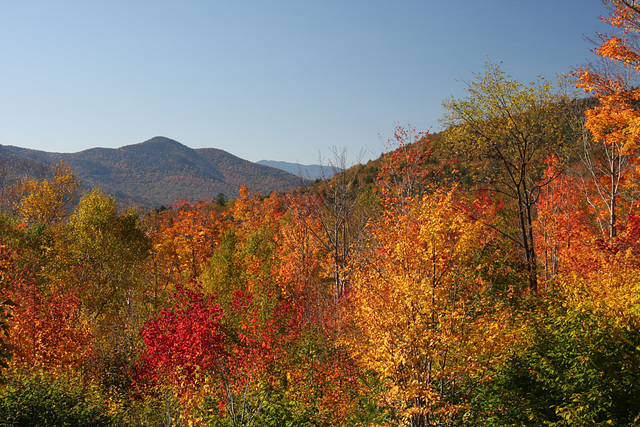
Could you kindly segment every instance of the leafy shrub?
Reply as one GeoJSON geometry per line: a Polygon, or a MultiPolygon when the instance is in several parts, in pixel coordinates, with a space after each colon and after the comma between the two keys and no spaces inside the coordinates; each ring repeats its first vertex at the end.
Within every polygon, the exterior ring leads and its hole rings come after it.
{"type": "Polygon", "coordinates": [[[97,387],[90,384],[85,384],[77,378],[66,375],[55,378],[44,372],[32,371],[34,372],[17,372],[9,373],[5,379],[5,383],[0,386],[0,427],[17,426],[61,427],[102,426],[125,425],[118,421],[118,413],[110,409],[107,404],[108,400],[98,392],[97,387]]]}
{"type": "Polygon", "coordinates": [[[640,372],[637,368],[640,363],[640,332],[636,326],[619,327],[608,324],[588,310],[578,310],[562,307],[562,301],[552,303],[548,310],[540,310],[530,326],[528,344],[517,350],[501,365],[495,368],[493,380],[475,396],[476,423],[483,425],[508,426],[573,425],[635,425],[640,419],[640,372]]]}

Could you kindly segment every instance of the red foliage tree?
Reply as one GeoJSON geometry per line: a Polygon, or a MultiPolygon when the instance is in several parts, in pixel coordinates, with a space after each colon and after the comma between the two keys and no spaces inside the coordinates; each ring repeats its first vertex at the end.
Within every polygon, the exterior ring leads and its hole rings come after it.
{"type": "Polygon", "coordinates": [[[157,318],[148,321],[142,333],[143,340],[146,346],[142,356],[142,372],[156,380],[168,380],[177,385],[183,376],[192,380],[197,369],[207,370],[215,366],[223,351],[223,336],[221,325],[223,314],[221,309],[212,296],[207,296],[196,290],[188,289],[182,286],[177,286],[174,303],[169,307],[162,310],[157,318]]]}

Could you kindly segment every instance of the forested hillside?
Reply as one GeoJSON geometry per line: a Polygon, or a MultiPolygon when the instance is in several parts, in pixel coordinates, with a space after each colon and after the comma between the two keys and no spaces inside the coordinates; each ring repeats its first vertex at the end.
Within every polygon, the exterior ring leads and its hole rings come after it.
{"type": "MultiPolygon", "coordinates": [[[[0,229],[1,344],[0,425],[154,426],[159,425],[263,426],[517,426],[638,425],[640,416],[640,214],[637,208],[640,109],[640,90],[621,78],[588,69],[575,70],[575,83],[593,98],[578,99],[553,82],[541,80],[524,85],[491,62],[466,85],[465,96],[445,101],[447,130],[433,137],[410,128],[398,127],[390,143],[394,148],[377,161],[345,170],[302,191],[259,194],[242,187],[236,200],[176,204],[167,210],[144,211],[120,209],[114,198],[98,190],[82,192],[72,167],[60,162],[52,176],[31,176],[11,188],[15,203],[3,202],[0,229]]],[[[640,73],[640,52],[620,38],[604,37],[596,53],[607,59],[625,62],[636,74],[640,73]]],[[[632,31],[640,21],[640,10],[622,3],[612,8],[611,24],[632,31]]],[[[203,150],[204,160],[217,153],[203,150]]]]}

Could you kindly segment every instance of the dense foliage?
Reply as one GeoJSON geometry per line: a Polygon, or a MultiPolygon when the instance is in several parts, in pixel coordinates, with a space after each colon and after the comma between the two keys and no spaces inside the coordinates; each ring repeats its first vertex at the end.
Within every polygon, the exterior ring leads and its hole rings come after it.
{"type": "MultiPolygon", "coordinates": [[[[549,83],[522,85],[491,63],[469,86],[466,98],[447,101],[449,129],[437,138],[398,126],[391,150],[377,164],[350,168],[301,192],[261,195],[241,186],[235,201],[220,196],[214,202],[180,203],[168,209],[143,212],[120,208],[114,199],[97,190],[82,194],[73,170],[60,163],[51,174],[25,179],[7,189],[0,218],[0,425],[112,426],[199,425],[223,426],[638,425],[640,419],[640,215],[637,211],[637,89],[627,89],[622,78],[578,69],[578,84],[596,96],[587,112],[549,83]]],[[[640,57],[629,41],[640,16],[636,1],[614,1],[610,22],[628,38],[604,36],[598,54],[636,68],[640,57]]],[[[337,153],[336,166],[342,168],[345,159],[337,153]]]]}

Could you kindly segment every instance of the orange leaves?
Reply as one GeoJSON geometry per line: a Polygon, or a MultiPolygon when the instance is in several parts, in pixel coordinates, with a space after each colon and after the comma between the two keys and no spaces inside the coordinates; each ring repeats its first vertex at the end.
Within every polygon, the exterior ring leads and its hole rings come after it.
{"type": "Polygon", "coordinates": [[[621,77],[613,79],[606,79],[601,76],[594,76],[590,71],[585,71],[580,74],[579,87],[594,94],[600,100],[600,105],[587,110],[585,127],[590,130],[595,140],[607,144],[619,144],[626,153],[630,153],[636,149],[640,140],[640,112],[634,106],[640,98],[640,89],[627,89],[621,77]]]}
{"type": "Polygon", "coordinates": [[[155,233],[155,243],[154,247],[163,270],[168,274],[175,269],[180,274],[196,277],[200,274],[203,263],[208,261],[219,244],[226,227],[225,215],[212,210],[202,201],[192,206],[184,202],[175,206],[175,211],[166,211],[161,214],[161,228],[155,233]]]}
{"type": "Polygon", "coordinates": [[[635,0],[629,3],[630,6],[624,5],[624,2],[607,0],[607,3],[610,3],[614,5],[614,8],[610,15],[606,17],[602,17],[602,21],[610,23],[614,27],[626,29],[634,22],[634,18],[637,14],[637,9],[630,7],[631,6],[635,6],[636,1],[635,0]]]}
{"type": "Polygon", "coordinates": [[[284,213],[284,208],[279,197],[275,191],[268,197],[261,197],[259,193],[255,194],[250,192],[245,185],[240,188],[240,198],[235,201],[231,214],[236,224],[236,228],[240,231],[254,230],[262,226],[271,225],[276,225],[284,213]]]}
{"type": "MultiPolygon", "coordinates": [[[[631,87],[630,79],[619,73],[613,76],[595,72],[588,69],[578,69],[574,74],[578,76],[577,86],[592,94],[600,101],[600,106],[587,110],[587,120],[585,125],[592,133],[597,141],[607,144],[617,143],[621,145],[626,153],[630,153],[635,150],[640,142],[640,113],[636,107],[637,102],[640,98],[640,91],[631,87]]],[[[626,37],[629,31],[638,31],[638,9],[631,8],[622,3],[615,3],[611,15],[603,20],[612,24],[613,28],[622,28],[622,37],[614,34],[609,36],[602,36],[600,44],[594,51],[597,55],[615,62],[636,74],[640,73],[640,52],[626,37]]]]}
{"type": "Polygon", "coordinates": [[[20,367],[41,368],[50,372],[59,372],[75,368],[90,355],[92,338],[87,325],[81,321],[79,313],[79,303],[78,299],[71,290],[59,291],[47,296],[30,280],[27,279],[15,284],[9,294],[16,304],[12,312],[10,335],[10,342],[13,347],[13,363],[20,367]]]}
{"type": "Polygon", "coordinates": [[[586,118],[584,126],[592,134],[583,136],[584,153],[583,162],[589,178],[584,179],[583,190],[602,230],[608,231],[609,239],[616,237],[619,218],[624,218],[633,208],[634,190],[629,186],[632,169],[630,165],[640,146],[640,110],[637,106],[640,99],[640,90],[633,87],[632,78],[625,76],[623,72],[640,73],[640,51],[626,38],[630,31],[638,32],[638,10],[634,3],[620,2],[611,2],[613,9],[611,14],[605,21],[610,22],[614,28],[623,28],[621,36],[614,34],[606,37],[602,36],[600,45],[594,52],[600,56],[615,62],[622,72],[613,75],[608,70],[598,73],[588,69],[576,70],[578,87],[595,96],[600,104],[585,111],[586,118]],[[596,143],[592,144],[590,136],[596,143]]]}
{"type": "Polygon", "coordinates": [[[595,51],[600,56],[621,62],[625,65],[631,66],[637,70],[640,70],[640,55],[637,50],[631,47],[626,40],[616,36],[612,36],[608,39],[605,39],[595,51]]]}
{"type": "Polygon", "coordinates": [[[283,297],[300,299],[304,306],[305,316],[309,319],[319,323],[328,310],[327,306],[332,299],[329,287],[324,284],[330,278],[330,261],[326,250],[321,243],[322,223],[320,219],[315,213],[319,207],[319,203],[314,196],[304,195],[290,195],[285,197],[284,202],[287,206],[289,213],[284,221],[280,223],[276,249],[279,262],[274,276],[280,285],[283,297]]]}

